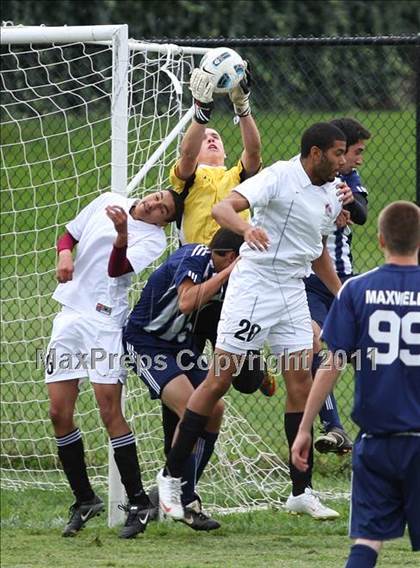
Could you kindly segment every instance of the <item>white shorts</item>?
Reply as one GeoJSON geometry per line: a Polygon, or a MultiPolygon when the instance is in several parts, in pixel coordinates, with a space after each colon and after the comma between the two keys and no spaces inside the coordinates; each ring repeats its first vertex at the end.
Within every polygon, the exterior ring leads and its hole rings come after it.
{"type": "Polygon", "coordinates": [[[127,375],[127,371],[122,364],[124,352],[122,342],[122,329],[114,327],[107,327],[103,323],[87,318],[69,307],[63,307],[54,319],[51,338],[48,346],[45,364],[45,379],[46,383],[75,379],[82,380],[88,378],[94,383],[111,384],[124,383],[127,375]]]}
{"type": "Polygon", "coordinates": [[[218,333],[216,346],[224,351],[241,354],[249,350],[259,350],[267,340],[274,355],[279,355],[300,351],[304,349],[312,349],[313,341],[313,332],[304,284],[301,279],[294,279],[274,281],[265,278],[258,272],[250,262],[241,259],[230,275],[226,296],[224,301],[218,328],[218,333]]]}

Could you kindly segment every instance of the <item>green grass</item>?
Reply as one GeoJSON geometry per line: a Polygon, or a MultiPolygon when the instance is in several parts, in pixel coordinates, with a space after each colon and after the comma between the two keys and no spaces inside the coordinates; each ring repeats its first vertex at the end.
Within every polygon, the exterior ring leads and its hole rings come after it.
{"type": "MultiPolygon", "coordinates": [[[[348,505],[341,503],[332,504],[342,515],[337,521],[318,522],[306,516],[291,516],[280,510],[271,510],[218,517],[223,528],[207,534],[194,532],[187,527],[173,522],[151,523],[145,534],[132,541],[121,541],[118,537],[118,528],[106,529],[104,515],[91,521],[83,531],[73,539],[63,539],[60,535],[66,520],[66,507],[69,502],[69,493],[54,493],[32,490],[20,492],[4,492],[2,498],[2,568],[74,568],[128,568],[237,568],[241,566],[248,568],[337,568],[344,565],[350,544],[347,534],[348,505]]],[[[416,557],[410,552],[409,539],[405,538],[386,544],[377,567],[416,567],[416,557]]]]}
{"type": "MultiPolygon", "coordinates": [[[[109,156],[109,128],[106,122],[92,120],[92,128],[82,128],[80,118],[74,117],[68,124],[69,134],[50,137],[48,146],[40,137],[46,134],[53,135],[63,129],[63,124],[50,120],[43,120],[42,130],[36,121],[25,121],[19,130],[13,126],[1,129],[2,143],[8,145],[2,156],[2,185],[1,198],[2,248],[1,311],[2,411],[3,431],[2,452],[9,456],[2,464],[7,468],[40,470],[57,466],[48,417],[48,406],[42,371],[34,368],[35,350],[46,346],[50,334],[52,317],[59,307],[50,299],[54,288],[55,240],[66,222],[101,190],[107,189],[110,183],[109,156]],[[96,146],[96,151],[92,151],[92,140],[96,146]]],[[[397,199],[413,200],[415,195],[415,116],[414,107],[403,111],[364,112],[347,110],[345,114],[359,119],[373,134],[366,151],[366,163],[361,171],[363,180],[369,191],[369,220],[365,226],[354,228],[354,257],[357,270],[366,271],[382,261],[376,242],[376,222],[379,211],[385,204],[397,199]]],[[[326,120],[343,113],[267,112],[260,109],[254,113],[262,135],[264,164],[268,165],[278,159],[287,159],[297,153],[301,131],[317,120],[326,120]]],[[[282,423],[284,389],[281,383],[277,396],[269,400],[258,394],[245,397],[233,391],[230,396],[234,405],[272,450],[285,460],[287,455],[282,423]]],[[[155,415],[149,419],[134,417],[132,425],[139,436],[146,430],[154,432],[154,440],[145,445],[141,459],[148,459],[147,452],[151,449],[160,456],[159,444],[160,428],[157,403],[149,402],[143,388],[139,392],[137,379],[130,377],[130,390],[137,389],[128,403],[128,411],[133,415],[140,409],[142,414],[154,409],[155,415]]],[[[88,453],[88,463],[100,469],[100,475],[106,476],[106,439],[97,417],[91,397],[84,395],[79,406],[85,414],[78,422],[86,435],[87,448],[102,445],[102,451],[88,453]]],[[[316,463],[317,483],[322,489],[347,490],[350,470],[348,458],[319,456],[316,463]]],[[[241,154],[240,128],[232,125],[231,118],[215,111],[213,126],[221,131],[224,138],[228,165],[233,165],[241,154]]],[[[344,423],[353,435],[356,429],[349,420],[353,390],[351,373],[347,372],[340,382],[336,392],[344,423]]],[[[147,179],[151,185],[160,173],[155,170],[147,179]]],[[[153,143],[154,133],[145,132],[143,140],[149,135],[153,143]]],[[[130,148],[136,148],[135,140],[130,138],[130,148]]],[[[141,163],[141,150],[135,159],[141,163]]],[[[139,286],[131,299],[138,296],[139,286]]]]}

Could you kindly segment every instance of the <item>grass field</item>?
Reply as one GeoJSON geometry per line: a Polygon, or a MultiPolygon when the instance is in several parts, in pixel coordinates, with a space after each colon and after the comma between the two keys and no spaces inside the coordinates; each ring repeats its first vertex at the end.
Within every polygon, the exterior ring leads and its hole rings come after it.
{"type": "MultiPolygon", "coordinates": [[[[109,187],[109,131],[105,123],[86,132],[75,118],[70,136],[56,137],[54,144],[46,145],[42,137],[55,132],[56,124],[46,122],[39,132],[32,131],[30,120],[20,129],[2,129],[2,142],[10,145],[3,154],[2,211],[2,270],[1,291],[2,329],[1,357],[2,365],[2,475],[7,477],[12,469],[28,481],[43,469],[57,470],[47,411],[47,404],[42,371],[34,369],[35,349],[45,347],[50,332],[52,316],[58,308],[50,299],[54,286],[55,239],[62,226],[99,191],[109,187]],[[39,137],[38,141],[21,145],[18,141],[39,137]]],[[[308,519],[289,517],[280,511],[226,516],[222,530],[210,535],[194,534],[182,526],[167,524],[152,526],[145,537],[133,542],[121,543],[114,532],[104,528],[104,519],[94,524],[75,540],[61,540],[59,536],[69,498],[69,493],[27,491],[5,491],[2,498],[3,538],[2,567],[97,566],[172,566],[193,567],[268,566],[332,568],[342,565],[347,552],[346,525],[347,503],[338,504],[343,516],[339,522],[320,525],[308,519]]],[[[363,122],[374,134],[366,152],[366,164],[360,173],[369,191],[370,216],[367,224],[354,230],[354,255],[357,271],[366,271],[382,261],[376,245],[376,219],[382,206],[397,199],[415,200],[415,130],[414,107],[400,112],[345,112],[363,122]]],[[[326,120],[343,113],[310,114],[293,112],[260,112],[255,114],[262,135],[264,164],[294,156],[302,130],[317,120],[326,120]]],[[[284,460],[287,454],[282,422],[284,391],[281,384],[276,396],[268,400],[257,394],[245,397],[234,392],[229,396],[232,403],[256,433],[284,460]]],[[[145,462],[160,456],[159,449],[160,428],[157,403],[151,403],[131,376],[128,409],[134,429],[141,440],[141,459],[145,462]],[[149,434],[147,441],[143,435],[145,428],[149,434]]],[[[89,463],[100,478],[105,478],[107,455],[106,440],[89,395],[82,398],[80,424],[86,435],[89,463]]],[[[349,458],[317,456],[314,480],[318,489],[335,492],[348,492],[350,472],[349,458]]],[[[215,114],[214,126],[222,132],[230,166],[240,155],[240,133],[226,117],[215,114]]],[[[356,430],[349,420],[352,396],[352,375],[348,371],[341,380],[336,392],[345,425],[355,435],[356,430]]],[[[405,541],[390,544],[379,566],[415,566],[405,541]]],[[[216,502],[227,502],[229,496],[216,489],[216,502]]]]}
{"type": "MultiPolygon", "coordinates": [[[[75,539],[64,539],[60,536],[62,527],[66,520],[65,506],[68,502],[68,494],[33,491],[7,492],[2,498],[2,568],[74,568],[135,568],[338,568],[344,566],[350,542],[347,536],[347,504],[339,504],[337,508],[343,516],[335,521],[318,522],[306,517],[291,516],[279,510],[257,511],[252,513],[221,516],[222,528],[211,533],[197,533],[182,525],[173,522],[151,523],[145,534],[132,541],[122,541],[118,539],[118,529],[105,529],[105,517],[95,518],[75,539]]],[[[387,568],[416,567],[418,558],[410,552],[408,538],[387,543],[377,567],[387,568]]]]}

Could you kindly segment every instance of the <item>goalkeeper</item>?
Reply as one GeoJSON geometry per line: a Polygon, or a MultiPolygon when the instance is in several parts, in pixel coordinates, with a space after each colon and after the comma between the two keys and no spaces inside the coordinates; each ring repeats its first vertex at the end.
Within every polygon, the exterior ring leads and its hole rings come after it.
{"type": "MultiPolygon", "coordinates": [[[[251,75],[247,65],[245,78],[229,94],[236,115],[239,121],[243,147],[240,158],[236,164],[228,170],[225,166],[226,154],[222,138],[216,130],[208,127],[214,106],[213,99],[214,88],[213,77],[203,70],[198,68],[194,69],[190,81],[190,88],[194,102],[195,115],[181,143],[180,157],[170,171],[170,183],[174,190],[181,195],[184,205],[183,214],[177,221],[180,244],[201,243],[208,245],[220,227],[211,215],[212,206],[226,198],[234,187],[257,173],[262,167],[260,134],[251,113],[250,98],[251,75]]],[[[234,386],[243,392],[252,392],[258,388],[267,396],[273,396],[275,389],[275,379],[266,369],[264,363],[255,358],[253,365],[246,363],[234,386]]],[[[204,348],[206,340],[210,340],[214,348],[222,304],[220,300],[208,304],[196,314],[194,325],[194,335],[197,347],[201,352],[204,348]]],[[[249,211],[244,211],[241,215],[245,220],[249,220],[249,211]]],[[[178,418],[174,416],[173,421],[177,424],[178,418]]]]}

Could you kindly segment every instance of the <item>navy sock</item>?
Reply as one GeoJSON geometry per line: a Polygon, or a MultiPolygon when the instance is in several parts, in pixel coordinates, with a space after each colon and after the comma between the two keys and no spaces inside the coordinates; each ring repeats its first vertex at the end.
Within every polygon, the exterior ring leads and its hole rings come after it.
{"type": "Polygon", "coordinates": [[[194,412],[187,408],[180,423],[179,430],[176,442],[172,447],[167,457],[165,468],[165,472],[174,477],[179,478],[183,476],[185,464],[188,458],[192,453],[197,440],[203,433],[209,417],[194,412]]]}
{"type": "Polygon", "coordinates": [[[329,396],[328,396],[319,413],[320,418],[322,423],[327,433],[331,428],[335,427],[343,429],[339,416],[338,411],[337,404],[333,393],[331,392],[329,396]]]}
{"type": "Polygon", "coordinates": [[[284,414],[284,426],[289,448],[289,468],[292,485],[292,492],[293,496],[297,496],[303,493],[307,487],[311,487],[313,462],[313,448],[311,448],[308,460],[309,466],[308,470],[304,472],[299,471],[293,464],[291,460],[291,448],[296,437],[303,414],[302,412],[295,412],[291,413],[289,412],[284,414]]]}
{"type": "Polygon", "coordinates": [[[219,434],[205,431],[202,435],[197,442],[196,452],[197,464],[197,469],[196,478],[197,482],[198,482],[213,453],[216,442],[219,434]]]}
{"type": "Polygon", "coordinates": [[[162,409],[161,407],[162,415],[162,425],[164,433],[164,451],[166,457],[171,450],[173,438],[179,421],[180,420],[177,414],[164,404],[162,402],[162,409]]]}
{"type": "MultiPolygon", "coordinates": [[[[320,411],[319,414],[321,421],[327,432],[332,428],[335,427],[343,429],[338,413],[337,404],[334,396],[332,392],[327,398],[320,411]]],[[[314,380],[316,373],[320,366],[323,360],[323,356],[316,352],[313,356],[311,372],[314,380]]]]}
{"type": "Polygon", "coordinates": [[[71,488],[78,503],[92,500],[94,497],[94,493],[88,478],[84,454],[84,448],[80,430],[77,428],[64,436],[56,437],[56,441],[58,449],[58,455],[71,488]]]}
{"type": "Polygon", "coordinates": [[[187,459],[184,466],[184,471],[182,477],[182,490],[181,501],[184,506],[190,503],[195,500],[196,473],[196,454],[190,454],[187,459]]]}
{"type": "Polygon", "coordinates": [[[346,563],[345,568],[372,568],[376,565],[378,554],[374,549],[366,545],[356,544],[351,547],[350,554],[346,563]]]}
{"type": "Polygon", "coordinates": [[[148,499],[144,491],[141,476],[139,463],[137,455],[135,439],[131,431],[126,434],[118,437],[111,438],[111,442],[114,452],[114,458],[120,474],[122,484],[124,485],[130,504],[148,505],[148,499]]]}

